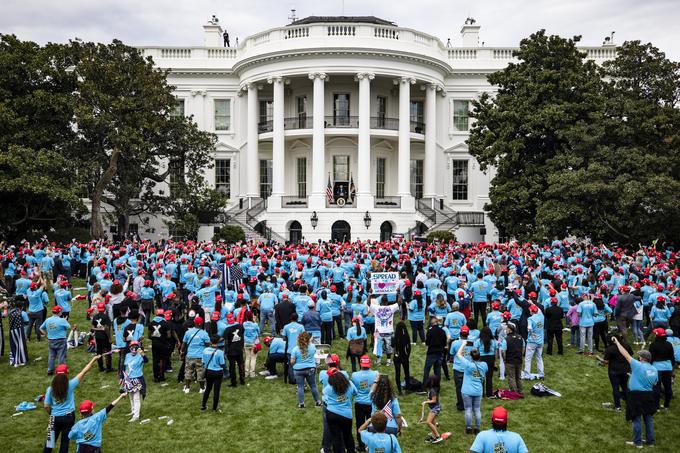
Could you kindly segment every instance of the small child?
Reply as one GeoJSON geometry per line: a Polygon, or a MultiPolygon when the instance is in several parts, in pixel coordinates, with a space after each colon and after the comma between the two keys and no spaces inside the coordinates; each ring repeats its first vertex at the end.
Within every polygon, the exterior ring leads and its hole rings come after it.
{"type": "Polygon", "coordinates": [[[429,405],[429,412],[427,416],[426,422],[432,432],[428,436],[427,440],[434,444],[442,442],[442,438],[437,428],[438,423],[437,422],[441,409],[441,405],[439,401],[440,385],[440,377],[436,375],[431,375],[425,383],[425,388],[428,393],[428,399],[422,402],[422,406],[429,405]]]}
{"type": "Polygon", "coordinates": [[[124,365],[125,369],[121,383],[121,392],[126,392],[130,398],[132,418],[128,421],[135,422],[140,418],[141,402],[146,396],[146,385],[143,373],[143,367],[148,361],[144,351],[137,340],[132,340],[129,345],[130,352],[126,354],[124,365]]]}

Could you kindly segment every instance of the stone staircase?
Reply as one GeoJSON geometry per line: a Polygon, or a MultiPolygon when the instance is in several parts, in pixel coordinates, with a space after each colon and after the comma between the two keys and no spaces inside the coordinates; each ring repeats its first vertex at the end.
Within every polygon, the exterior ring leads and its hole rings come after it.
{"type": "MultiPolygon", "coordinates": [[[[462,226],[484,226],[484,212],[459,212],[454,210],[442,203],[438,199],[424,198],[416,201],[416,210],[420,213],[424,220],[423,224],[427,227],[427,232],[438,231],[449,231],[453,232],[462,226]]],[[[408,237],[413,236],[418,230],[418,224],[409,230],[408,237]]]]}
{"type": "Polygon", "coordinates": [[[222,214],[217,219],[218,223],[238,226],[242,228],[248,241],[263,242],[273,241],[282,243],[286,242],[285,238],[277,234],[270,228],[266,226],[266,221],[260,221],[259,219],[262,213],[266,212],[267,203],[265,199],[254,199],[251,203],[251,207],[247,208],[247,202],[245,199],[242,208],[239,202],[222,214]]]}

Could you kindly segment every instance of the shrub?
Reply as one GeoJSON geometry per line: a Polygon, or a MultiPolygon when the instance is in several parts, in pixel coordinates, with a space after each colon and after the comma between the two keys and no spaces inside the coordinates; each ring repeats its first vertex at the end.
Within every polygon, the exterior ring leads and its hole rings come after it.
{"type": "Polygon", "coordinates": [[[245,234],[243,230],[240,226],[232,225],[225,225],[216,231],[212,241],[216,242],[222,240],[228,243],[234,243],[240,241],[245,241],[245,234]]]}
{"type": "Polygon", "coordinates": [[[428,233],[426,237],[429,244],[436,241],[441,242],[447,243],[451,241],[456,241],[456,237],[452,232],[444,230],[434,231],[428,233]]]}

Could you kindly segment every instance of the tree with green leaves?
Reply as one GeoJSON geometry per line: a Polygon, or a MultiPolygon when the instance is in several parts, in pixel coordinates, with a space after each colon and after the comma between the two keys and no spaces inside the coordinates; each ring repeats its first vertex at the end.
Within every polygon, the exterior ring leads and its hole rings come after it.
{"type": "Polygon", "coordinates": [[[74,72],[78,78],[77,101],[75,111],[75,121],[78,126],[78,140],[75,148],[94,183],[91,192],[91,230],[94,237],[103,237],[102,214],[103,203],[113,208],[111,214],[117,222],[121,234],[127,233],[130,216],[143,213],[160,214],[171,205],[173,195],[162,188],[169,186],[190,186],[192,191],[203,191],[206,185],[201,170],[210,167],[215,135],[199,130],[191,118],[173,116],[176,102],[172,87],[166,81],[167,72],[155,67],[151,58],[144,58],[138,50],[115,40],[110,44],[71,42],[71,48],[75,59],[74,72]]]}
{"type": "Polygon", "coordinates": [[[546,237],[589,236],[595,239],[627,243],[680,237],[672,219],[679,215],[678,140],[678,64],[669,61],[654,46],[628,42],[619,48],[617,58],[599,68],[575,47],[579,37],[570,40],[546,35],[541,31],[522,41],[516,55],[519,61],[489,76],[489,82],[499,87],[497,96],[484,95],[474,105],[473,117],[477,119],[468,141],[471,154],[477,158],[483,170],[495,169],[488,208],[492,220],[506,235],[524,239],[541,239],[546,237]]]}
{"type": "Polygon", "coordinates": [[[50,44],[42,47],[32,42],[19,40],[14,35],[0,35],[0,213],[0,234],[11,237],[25,236],[31,230],[47,232],[51,227],[72,224],[75,216],[84,209],[79,197],[75,162],[65,157],[64,152],[73,140],[74,134],[72,123],[74,104],[72,94],[76,86],[76,78],[69,69],[72,64],[69,51],[64,45],[50,44]]]}

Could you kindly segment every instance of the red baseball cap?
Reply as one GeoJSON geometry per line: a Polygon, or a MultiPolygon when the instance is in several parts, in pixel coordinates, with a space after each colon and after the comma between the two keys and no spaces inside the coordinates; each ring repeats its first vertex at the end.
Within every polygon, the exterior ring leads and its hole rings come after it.
{"type": "Polygon", "coordinates": [[[367,355],[362,355],[360,359],[360,367],[365,368],[370,368],[371,364],[371,360],[369,356],[367,355]]]}
{"type": "Polygon", "coordinates": [[[558,299],[554,297],[550,298],[550,300],[551,304],[555,304],[554,305],[558,303],[558,299]]]}
{"type": "Polygon", "coordinates": [[[511,319],[511,315],[512,316],[510,312],[508,311],[506,311],[502,313],[502,317],[505,319],[511,319]]]}
{"type": "Polygon", "coordinates": [[[51,313],[57,314],[61,313],[63,310],[63,308],[61,306],[57,305],[53,307],[51,311],[53,312],[51,313]]]}
{"type": "Polygon", "coordinates": [[[156,310],[156,315],[159,316],[163,316],[165,312],[162,308],[160,308],[156,310]]]}
{"type": "Polygon", "coordinates": [[[198,316],[197,315],[194,319],[194,324],[195,326],[199,326],[203,324],[204,321],[202,317],[198,316]]]}
{"type": "Polygon", "coordinates": [[[100,312],[104,312],[106,309],[106,304],[103,302],[98,302],[97,305],[97,311],[100,312]]]}
{"type": "Polygon", "coordinates": [[[89,400],[85,400],[83,401],[82,401],[79,407],[79,410],[81,414],[88,414],[92,412],[94,408],[95,404],[91,401],[89,400]]]}
{"type": "Polygon", "coordinates": [[[666,337],[666,332],[664,328],[658,327],[653,330],[653,333],[658,337],[666,337]]]}
{"type": "Polygon", "coordinates": [[[469,332],[469,327],[466,325],[465,325],[460,328],[460,333],[464,333],[468,334],[469,332]]]}
{"type": "Polygon", "coordinates": [[[216,311],[214,311],[211,316],[211,320],[214,321],[218,321],[220,317],[220,312],[216,311]]]}
{"type": "Polygon", "coordinates": [[[65,364],[61,364],[56,367],[55,372],[57,374],[67,374],[68,372],[68,366],[65,364]]]}
{"type": "Polygon", "coordinates": [[[529,306],[529,308],[530,312],[534,312],[535,313],[539,311],[539,309],[537,305],[533,304],[529,306]]]}
{"type": "Polygon", "coordinates": [[[494,310],[498,310],[500,308],[500,304],[497,302],[493,302],[491,305],[492,309],[494,310]]]}
{"type": "Polygon", "coordinates": [[[491,418],[493,423],[503,424],[507,424],[508,414],[506,409],[502,406],[499,406],[494,408],[491,414],[491,418]]]}
{"type": "Polygon", "coordinates": [[[333,353],[334,354],[330,354],[326,357],[325,361],[327,365],[336,364],[336,365],[339,364],[340,360],[338,355],[333,353]]]}
{"type": "Polygon", "coordinates": [[[228,313],[227,318],[228,325],[229,324],[233,324],[235,323],[235,319],[233,313],[228,313]]]}

